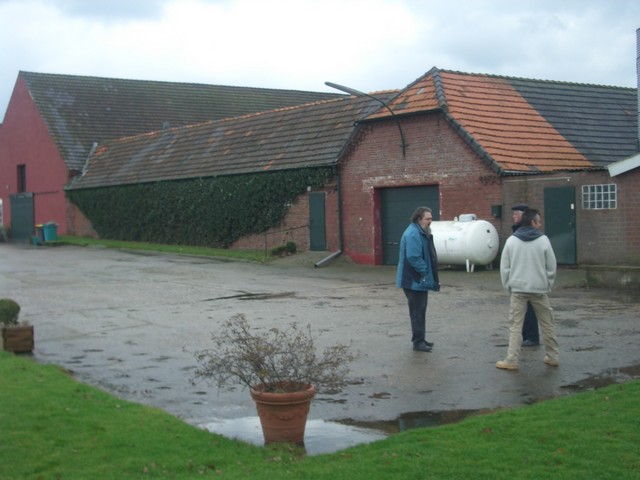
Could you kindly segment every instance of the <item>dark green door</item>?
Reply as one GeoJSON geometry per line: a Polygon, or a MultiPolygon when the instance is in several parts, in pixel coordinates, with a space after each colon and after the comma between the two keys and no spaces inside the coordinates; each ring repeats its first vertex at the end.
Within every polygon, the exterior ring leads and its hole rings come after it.
{"type": "Polygon", "coordinates": [[[558,264],[569,265],[575,265],[577,260],[576,247],[576,217],[575,188],[571,186],[566,187],[550,187],[544,189],[544,214],[543,223],[545,233],[550,239],[558,264]]]}
{"type": "Polygon", "coordinates": [[[34,204],[33,193],[29,192],[10,195],[11,225],[11,233],[13,241],[29,241],[34,235],[34,204]]]}
{"type": "Polygon", "coordinates": [[[324,251],[327,249],[326,242],[326,230],[325,207],[325,192],[309,192],[309,207],[310,243],[310,251],[324,251]]]}
{"type": "Polygon", "coordinates": [[[382,252],[382,264],[387,265],[396,265],[399,257],[399,243],[404,231],[409,224],[411,215],[417,207],[426,206],[432,209],[434,220],[439,220],[439,191],[437,186],[421,186],[417,187],[388,188],[380,190],[381,222],[382,252]]]}

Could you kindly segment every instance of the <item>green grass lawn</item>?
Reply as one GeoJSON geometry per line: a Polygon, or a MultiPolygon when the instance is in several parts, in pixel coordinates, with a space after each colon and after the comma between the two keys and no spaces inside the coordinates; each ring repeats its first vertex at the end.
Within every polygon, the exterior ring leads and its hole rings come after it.
{"type": "Polygon", "coordinates": [[[362,445],[332,454],[307,457],[300,449],[286,446],[263,448],[235,441],[195,428],[160,410],[121,400],[100,390],[78,382],[58,367],[38,364],[31,359],[0,351],[0,480],[47,479],[148,479],[243,478],[375,479],[380,478],[417,479],[640,479],[640,380],[568,397],[545,401],[534,405],[468,418],[458,424],[407,431],[367,445],[362,445]]]}
{"type": "Polygon", "coordinates": [[[160,244],[144,242],[138,242],[98,239],[92,239],[87,237],[67,236],[60,236],[57,241],[44,244],[49,246],[61,245],[94,246],[126,250],[133,250],[154,251],[167,253],[229,258],[257,262],[265,262],[271,258],[270,253],[262,250],[242,250],[202,247],[160,244]]]}

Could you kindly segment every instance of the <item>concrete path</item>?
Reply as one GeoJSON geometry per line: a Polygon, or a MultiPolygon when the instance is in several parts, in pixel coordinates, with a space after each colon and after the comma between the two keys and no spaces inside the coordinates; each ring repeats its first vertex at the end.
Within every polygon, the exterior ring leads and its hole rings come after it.
{"type": "Polygon", "coordinates": [[[176,255],[125,252],[100,248],[23,246],[0,243],[0,297],[14,297],[22,306],[21,318],[34,324],[36,336],[35,360],[57,364],[72,371],[79,380],[101,387],[125,399],[159,407],[197,426],[216,420],[256,416],[247,390],[221,391],[202,383],[194,387],[188,381],[195,364],[192,352],[207,347],[210,333],[235,313],[244,313],[256,328],[268,328],[296,322],[322,332],[319,343],[350,342],[360,355],[351,372],[351,385],[337,395],[318,394],[309,418],[320,420],[347,420],[372,426],[385,421],[409,421],[415,413],[491,409],[521,405],[581,390],[595,384],[640,377],[640,305],[637,298],[617,292],[579,288],[585,275],[579,269],[560,270],[558,285],[552,296],[561,351],[560,368],[544,366],[542,347],[523,349],[520,372],[497,371],[494,364],[506,354],[508,297],[500,287],[498,271],[482,270],[467,274],[463,268],[441,272],[442,292],[431,294],[428,315],[428,338],[436,344],[432,353],[412,352],[405,295],[394,286],[395,268],[355,266],[342,257],[323,269],[313,265],[327,253],[303,254],[266,265],[176,255]]]}

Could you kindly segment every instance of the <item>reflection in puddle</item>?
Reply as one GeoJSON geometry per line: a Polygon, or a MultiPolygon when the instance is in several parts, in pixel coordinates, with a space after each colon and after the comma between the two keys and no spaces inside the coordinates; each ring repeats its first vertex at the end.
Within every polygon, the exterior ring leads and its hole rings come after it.
{"type": "MultiPolygon", "coordinates": [[[[320,420],[307,420],[304,439],[306,454],[313,455],[331,453],[360,444],[368,443],[385,438],[386,434],[380,430],[368,429],[320,420]]],[[[200,426],[211,432],[230,438],[261,446],[265,443],[258,417],[246,417],[234,419],[220,419],[200,426]]]]}
{"type": "Polygon", "coordinates": [[[472,415],[491,413],[491,410],[467,410],[459,409],[461,410],[437,411],[415,412],[404,413],[394,420],[382,421],[371,421],[341,420],[341,423],[367,429],[375,429],[389,434],[393,434],[416,428],[435,427],[458,422],[472,415]]]}
{"type": "MultiPolygon", "coordinates": [[[[309,420],[306,425],[304,441],[306,453],[310,455],[333,453],[355,445],[368,443],[383,439],[387,436],[414,428],[434,427],[458,422],[470,416],[487,414],[493,411],[489,409],[465,410],[457,410],[404,413],[394,420],[366,421],[343,419],[339,423],[321,420],[309,420]]],[[[261,428],[258,417],[245,417],[234,419],[219,419],[200,426],[209,431],[231,438],[262,446],[264,442],[261,428]]],[[[563,389],[578,391],[596,389],[613,384],[640,378],[640,364],[626,367],[608,369],[599,374],[569,385],[562,385],[563,389]]]]}
{"type": "MultiPolygon", "coordinates": [[[[306,453],[312,455],[331,453],[353,446],[383,439],[388,435],[414,428],[431,427],[459,421],[471,415],[486,412],[477,410],[457,410],[455,411],[429,412],[415,412],[403,414],[397,420],[371,422],[363,421],[343,420],[339,423],[321,420],[308,420],[305,430],[304,440],[306,453]]],[[[211,432],[219,434],[228,438],[235,439],[261,446],[265,443],[258,417],[246,417],[233,419],[219,419],[200,426],[211,432]]]]}
{"type": "Polygon", "coordinates": [[[602,371],[599,375],[595,375],[581,380],[568,385],[563,385],[561,388],[572,391],[581,391],[592,390],[601,388],[618,383],[621,383],[633,379],[640,378],[640,364],[630,366],[617,368],[612,368],[602,371]]]}

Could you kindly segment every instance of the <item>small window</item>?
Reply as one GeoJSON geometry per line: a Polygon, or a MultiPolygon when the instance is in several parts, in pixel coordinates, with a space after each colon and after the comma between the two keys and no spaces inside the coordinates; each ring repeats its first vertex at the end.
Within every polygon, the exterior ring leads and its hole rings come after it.
{"type": "Polygon", "coordinates": [[[22,193],[26,192],[26,165],[22,164],[21,165],[17,165],[17,193],[22,193]]]}
{"type": "Polygon", "coordinates": [[[582,203],[583,209],[617,209],[617,188],[616,184],[602,184],[600,185],[582,185],[582,203]]]}

